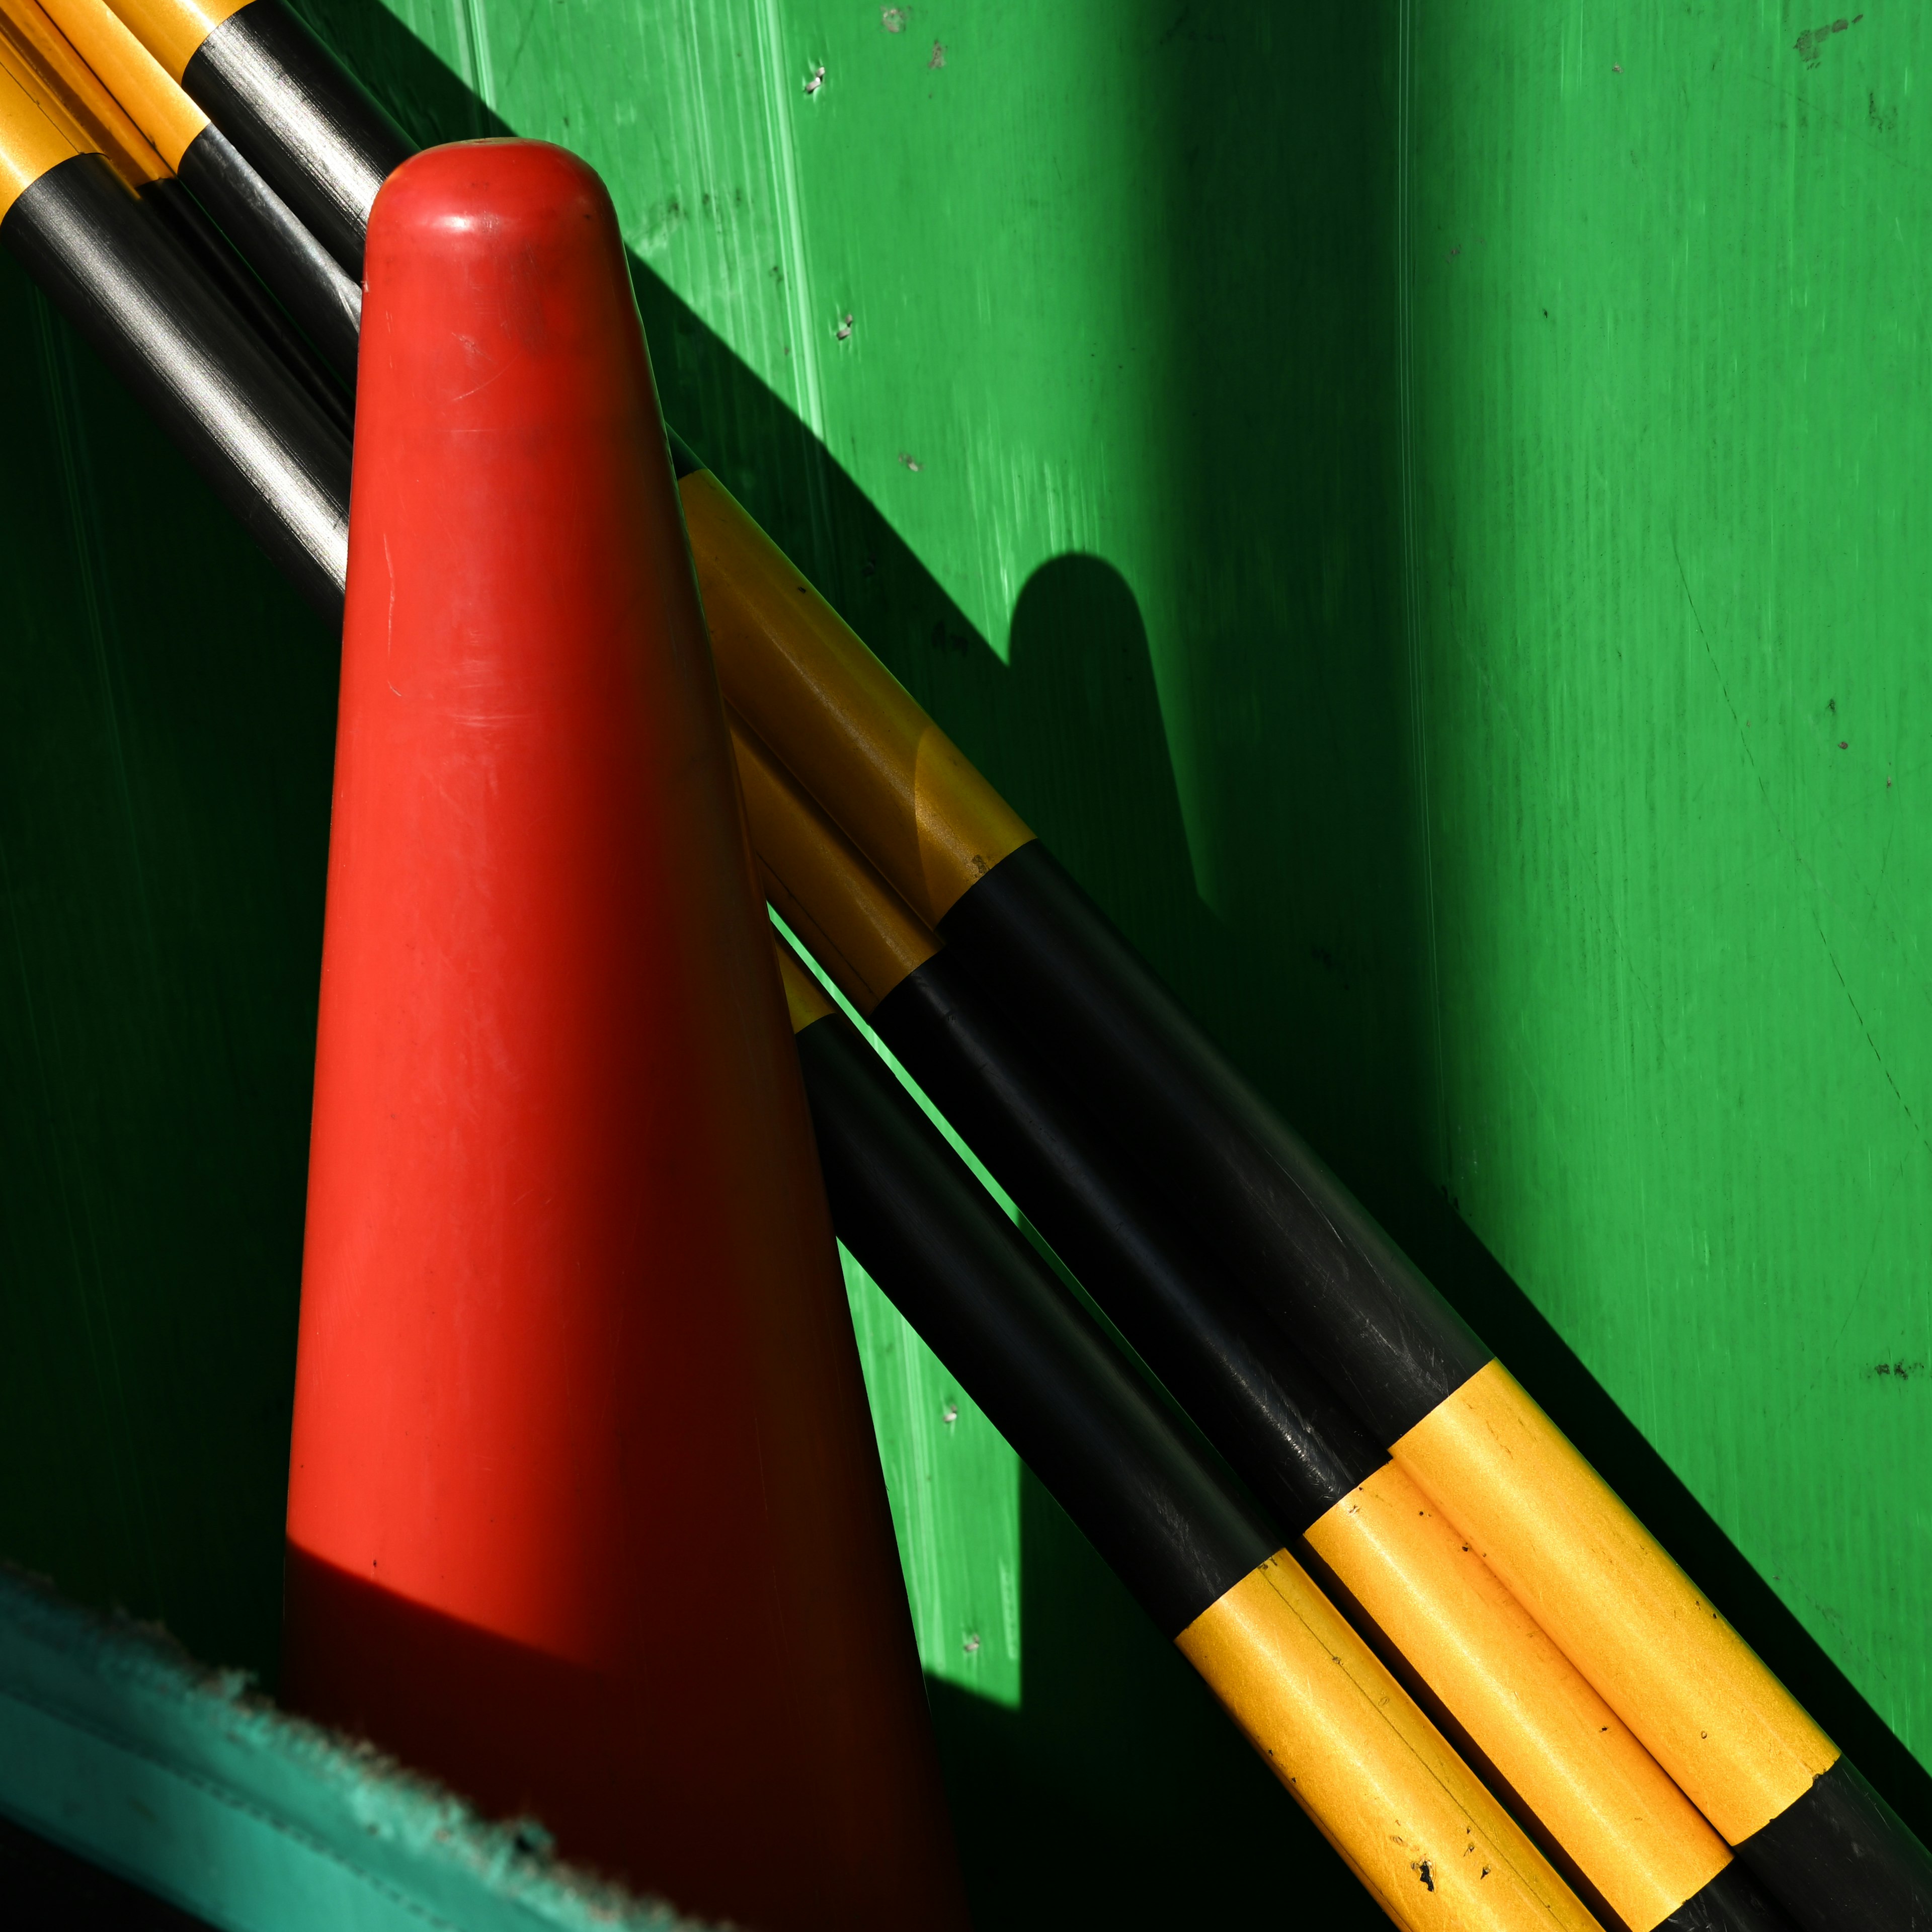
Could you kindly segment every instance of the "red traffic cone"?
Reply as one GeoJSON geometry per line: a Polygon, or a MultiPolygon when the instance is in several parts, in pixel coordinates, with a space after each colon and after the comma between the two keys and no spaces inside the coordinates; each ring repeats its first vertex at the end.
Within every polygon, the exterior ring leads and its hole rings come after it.
{"type": "Polygon", "coordinates": [[[428,151],[390,177],[370,221],[288,1532],[285,1690],[296,1707],[360,1731],[500,1812],[532,1811],[572,1855],[698,1910],[788,1930],[966,1924],[875,1450],[769,935],[741,827],[733,769],[648,361],[612,208],[594,173],[554,146],[490,140],[428,151]]]}

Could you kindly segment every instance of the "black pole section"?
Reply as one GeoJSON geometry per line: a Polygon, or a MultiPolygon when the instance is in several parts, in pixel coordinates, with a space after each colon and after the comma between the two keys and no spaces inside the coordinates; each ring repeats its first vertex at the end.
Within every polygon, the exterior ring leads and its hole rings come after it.
{"type": "Polygon", "coordinates": [[[1302,1349],[1383,1444],[1393,1444],[1490,1360],[1490,1353],[1306,1145],[1258,1096],[1042,843],[1017,849],[966,892],[940,923],[950,950],[994,999],[1062,1083],[1082,1094],[1148,1184],[1166,1195],[1196,1235],[1302,1349]]]}
{"type": "Polygon", "coordinates": [[[838,1235],[1083,1530],[1168,1636],[1173,1638],[1274,1552],[1280,1542],[1198,1457],[1153,1393],[1030,1248],[848,1022],[835,1015],[806,1025],[797,1040],[822,1166],[838,1235]]]}
{"type": "Polygon", "coordinates": [[[1792,1921],[1761,1888],[1753,1871],[1740,1858],[1736,1858],[1692,1898],[1669,1916],[1654,1932],[1792,1932],[1792,1921]]]}
{"type": "Polygon", "coordinates": [[[1835,1927],[1932,1929],[1932,1860],[1909,1828],[1847,1758],[1841,1756],[1794,1803],[1736,1848],[1738,1855],[1809,1929],[1835,1927]]]}
{"type": "Polygon", "coordinates": [[[176,177],[166,176],[138,190],[141,201],[154,210],[206,276],[236,308],[344,437],[352,434],[353,410],[344,385],[195,198],[176,177]]]}
{"type": "MultiPolygon", "coordinates": [[[[334,257],[356,290],[355,325],[359,334],[359,286],[369,214],[383,179],[419,149],[366,88],[280,0],[253,0],[211,32],[184,68],[183,86],[232,146],[290,212],[298,226],[334,257]]],[[[704,467],[674,431],[668,434],[676,475],[680,478],[704,467]]],[[[290,310],[309,326],[303,308],[290,300],[290,310]]]]}
{"type": "Polygon", "coordinates": [[[947,950],[917,967],[878,1003],[870,1022],[1082,1284],[1262,1502],[1298,1536],[1389,1458],[1287,1342],[1267,1324],[1241,1318],[1238,1291],[1180,1230],[1037,1064],[947,950]]]}
{"type": "MultiPolygon", "coordinates": [[[[418,149],[372,94],[280,0],[253,0],[210,32],[184,68],[183,88],[211,118],[207,134],[220,134],[290,213],[298,232],[334,257],[355,293],[353,327],[344,366],[352,381],[360,318],[359,286],[369,214],[383,179],[418,149]]],[[[325,341],[322,323],[311,321],[309,309],[326,299],[311,288],[308,295],[282,296],[290,310],[320,344],[325,341]]],[[[674,432],[668,434],[675,473],[680,478],[704,467],[674,432]]]]}
{"type": "Polygon", "coordinates": [[[275,0],[254,0],[212,29],[184,67],[182,85],[354,281],[359,285],[368,212],[384,178],[418,150],[390,116],[304,24],[275,0]]]}
{"type": "Polygon", "coordinates": [[[98,154],[78,154],[50,169],[20,194],[0,224],[0,239],[146,406],[259,543],[319,610],[339,619],[346,572],[350,444],[196,267],[186,251],[98,154]]]}
{"type": "Polygon", "coordinates": [[[184,149],[176,173],[321,352],[352,394],[355,380],[361,310],[360,289],[212,122],[184,149]]]}

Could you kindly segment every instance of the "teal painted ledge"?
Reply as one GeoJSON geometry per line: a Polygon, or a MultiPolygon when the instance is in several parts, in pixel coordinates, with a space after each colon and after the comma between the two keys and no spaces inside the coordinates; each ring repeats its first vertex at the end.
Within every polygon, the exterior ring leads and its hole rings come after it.
{"type": "Polygon", "coordinates": [[[487,1823],[449,1792],[250,1693],[243,1676],[200,1667],[161,1633],[77,1608],[34,1581],[0,1567],[0,1810],[23,1826],[229,1932],[418,1932],[428,1925],[476,1932],[699,1932],[694,1922],[575,1873],[532,1846],[531,1828],[487,1823]]]}

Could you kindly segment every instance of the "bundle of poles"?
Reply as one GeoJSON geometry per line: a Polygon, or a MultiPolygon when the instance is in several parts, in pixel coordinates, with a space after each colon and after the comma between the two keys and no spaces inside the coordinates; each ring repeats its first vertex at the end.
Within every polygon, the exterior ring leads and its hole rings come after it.
{"type": "MultiPolygon", "coordinates": [[[[1222,1054],[1048,850],[688,448],[669,447],[770,904],[957,1130],[1140,1360],[1106,1334],[947,1146],[874,1050],[782,947],[780,958],[837,1232],[1204,1678],[1388,1912],[1400,1924],[1828,1929],[1932,1927],[1932,1863],[1912,1835],[1472,1332],[1222,1054]]],[[[414,144],[280,0],[0,0],[0,238],[148,408],[311,604],[339,619],[344,594],[362,244],[376,193],[414,144]]]]}

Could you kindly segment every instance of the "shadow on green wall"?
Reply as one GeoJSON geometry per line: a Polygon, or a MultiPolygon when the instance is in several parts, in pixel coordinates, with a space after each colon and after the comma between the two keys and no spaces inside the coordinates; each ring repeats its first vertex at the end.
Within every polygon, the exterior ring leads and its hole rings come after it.
{"type": "Polygon", "coordinates": [[[1381,1926],[1382,1916],[1244,1742],[1180,1655],[1139,1612],[1115,1577],[1029,1472],[1022,1474],[1024,1693],[1021,1708],[1009,1709],[944,1684],[928,1684],[948,1790],[976,1922],[985,1932],[1042,1932],[1076,1924],[1172,1928],[1229,1924],[1280,1907],[1285,1886],[1294,1896],[1293,1922],[1333,1928],[1381,1926]]]}
{"type": "Polygon", "coordinates": [[[337,643],[9,257],[0,257],[0,364],[9,376],[0,475],[0,1552],[83,1600],[170,1622],[201,1655],[266,1670],[274,1664],[337,674],[337,643]]]}

